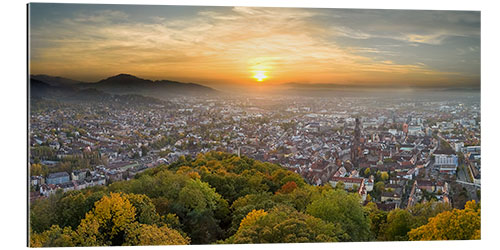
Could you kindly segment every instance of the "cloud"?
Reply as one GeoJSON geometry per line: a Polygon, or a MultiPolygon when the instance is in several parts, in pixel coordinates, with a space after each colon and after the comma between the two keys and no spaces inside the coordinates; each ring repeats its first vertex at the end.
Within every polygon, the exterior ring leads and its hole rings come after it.
{"type": "MultiPolygon", "coordinates": [[[[372,24],[367,23],[370,16],[378,16],[381,12],[351,13],[313,9],[235,7],[228,11],[203,10],[194,15],[172,19],[159,16],[151,16],[148,22],[132,20],[129,13],[113,10],[79,13],[67,18],[55,20],[32,32],[32,69],[38,72],[92,78],[105,77],[111,74],[125,72],[148,77],[183,79],[187,76],[195,76],[200,79],[216,79],[221,82],[248,83],[254,70],[259,67],[267,70],[270,77],[268,81],[277,83],[295,81],[324,82],[340,81],[349,82],[363,81],[386,82],[418,79],[418,75],[435,76],[443,78],[456,77],[457,73],[436,71],[417,61],[410,63],[400,63],[396,60],[387,58],[399,54],[398,47],[394,45],[393,50],[381,49],[376,46],[349,46],[336,42],[333,38],[345,37],[370,41],[382,37],[402,41],[439,45],[451,34],[458,34],[459,29],[444,32],[433,28],[425,34],[415,32],[421,23],[414,24],[408,32],[400,32],[404,24],[379,22],[375,18],[372,24]],[[317,21],[326,17],[333,19],[326,25],[317,21]],[[375,80],[369,74],[378,73],[375,80]],[[344,25],[335,25],[340,19],[344,25]],[[350,23],[353,13],[355,19],[350,23]]],[[[475,22],[474,18],[468,17],[464,19],[456,18],[447,15],[448,23],[475,22]]],[[[427,82],[433,79],[424,77],[427,82]]],[[[396,18],[389,15],[388,20],[396,18]]],[[[410,14],[410,19],[417,18],[410,14]]]]}

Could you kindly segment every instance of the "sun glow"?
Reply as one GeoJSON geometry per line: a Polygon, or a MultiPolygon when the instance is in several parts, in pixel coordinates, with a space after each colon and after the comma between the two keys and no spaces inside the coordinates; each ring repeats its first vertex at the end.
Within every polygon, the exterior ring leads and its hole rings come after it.
{"type": "Polygon", "coordinates": [[[267,78],[269,77],[264,74],[267,72],[263,71],[256,71],[254,76],[252,76],[256,79],[257,79],[258,82],[261,82],[267,78]]]}

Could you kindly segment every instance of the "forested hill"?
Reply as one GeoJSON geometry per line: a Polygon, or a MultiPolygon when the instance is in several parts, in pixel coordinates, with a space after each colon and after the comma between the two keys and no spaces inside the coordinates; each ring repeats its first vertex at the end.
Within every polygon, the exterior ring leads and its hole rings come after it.
{"type": "Polygon", "coordinates": [[[334,189],[329,186],[310,186],[300,176],[277,165],[224,153],[213,152],[199,155],[193,159],[181,157],[177,162],[148,170],[138,175],[132,180],[113,183],[108,186],[100,186],[78,191],[60,192],[46,199],[31,203],[30,218],[30,246],[50,246],[144,245],[177,244],[326,242],[347,241],[444,239],[471,239],[480,237],[480,209],[478,204],[468,203],[464,210],[450,210],[449,206],[439,203],[430,202],[418,205],[406,210],[397,209],[388,213],[380,210],[372,203],[363,206],[358,195],[334,189]],[[435,228],[440,228],[453,220],[459,220],[460,226],[436,232],[435,228]]]}

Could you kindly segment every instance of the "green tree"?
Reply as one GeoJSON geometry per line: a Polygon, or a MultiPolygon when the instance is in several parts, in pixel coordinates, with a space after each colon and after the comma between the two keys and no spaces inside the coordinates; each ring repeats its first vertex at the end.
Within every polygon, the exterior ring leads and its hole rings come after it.
{"type": "Polygon", "coordinates": [[[372,239],[377,239],[383,234],[382,227],[386,222],[387,220],[387,212],[383,211],[384,210],[379,210],[375,203],[371,202],[370,202],[364,207],[366,212],[367,212],[370,219],[370,230],[372,233],[372,239]]]}
{"type": "Polygon", "coordinates": [[[391,241],[401,241],[408,240],[407,233],[411,230],[414,220],[411,214],[406,210],[400,209],[396,209],[389,212],[387,216],[387,220],[386,224],[382,228],[382,234],[379,238],[380,240],[391,241]]]}
{"type": "Polygon", "coordinates": [[[347,236],[343,231],[340,226],[335,224],[326,222],[314,217],[297,211],[292,208],[284,206],[280,206],[273,209],[268,213],[261,210],[255,210],[249,213],[241,223],[235,235],[226,240],[226,243],[289,243],[312,242],[334,242],[342,240],[347,236]]]}
{"type": "Polygon", "coordinates": [[[371,174],[371,172],[370,168],[366,168],[364,171],[364,176],[367,177],[371,174]]]}
{"type": "Polygon", "coordinates": [[[136,212],[135,217],[137,221],[142,224],[146,224],[150,225],[155,224],[160,222],[160,217],[156,211],[155,207],[152,201],[148,196],[141,194],[123,194],[124,198],[128,199],[135,209],[136,212]]]}
{"type": "Polygon", "coordinates": [[[273,208],[276,204],[271,194],[266,192],[267,193],[253,194],[249,194],[245,196],[239,198],[233,203],[231,207],[232,213],[232,218],[231,227],[229,231],[230,235],[234,234],[239,227],[241,221],[247,214],[253,210],[269,210],[273,208]]]}
{"type": "Polygon", "coordinates": [[[222,233],[219,223],[222,220],[228,218],[229,211],[227,202],[224,201],[220,195],[215,192],[215,189],[210,187],[208,183],[203,182],[198,179],[191,179],[187,182],[185,187],[181,189],[178,200],[178,204],[182,206],[183,217],[184,221],[184,230],[190,235],[192,242],[197,244],[214,242],[222,233]]]}
{"type": "Polygon", "coordinates": [[[414,221],[412,228],[415,228],[427,224],[428,220],[433,217],[442,212],[451,210],[451,206],[447,203],[434,201],[429,201],[431,202],[419,203],[411,207],[408,207],[407,210],[412,214],[414,221]]]}
{"type": "Polygon", "coordinates": [[[370,239],[370,228],[369,219],[365,214],[358,194],[352,194],[348,193],[343,190],[326,190],[320,198],[312,202],[307,208],[307,213],[315,217],[320,218],[326,221],[338,224],[341,226],[344,231],[348,233],[352,241],[365,241],[370,239]]]}
{"type": "Polygon", "coordinates": [[[57,224],[57,216],[56,212],[57,202],[63,195],[62,190],[50,196],[46,199],[38,200],[34,202],[30,205],[30,227],[34,233],[40,233],[49,229],[53,225],[57,224]]]}
{"type": "Polygon", "coordinates": [[[335,188],[336,189],[340,190],[344,190],[345,186],[345,185],[343,181],[340,181],[336,183],[335,188]]]}

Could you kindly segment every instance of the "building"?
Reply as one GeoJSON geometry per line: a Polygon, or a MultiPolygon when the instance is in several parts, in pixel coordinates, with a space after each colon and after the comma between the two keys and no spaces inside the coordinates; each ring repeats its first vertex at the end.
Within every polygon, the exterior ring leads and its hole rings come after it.
{"type": "Polygon", "coordinates": [[[72,180],[78,181],[79,180],[84,180],[86,176],[88,169],[84,169],[82,170],[74,170],[71,174],[72,180]]]}
{"type": "Polygon", "coordinates": [[[46,183],[49,184],[59,184],[63,183],[68,182],[70,181],[70,177],[68,173],[66,172],[59,172],[55,173],[49,174],[47,178],[46,179],[46,183]]]}
{"type": "Polygon", "coordinates": [[[480,153],[481,151],[481,146],[467,146],[466,148],[465,146],[464,153],[480,153]]]}
{"type": "Polygon", "coordinates": [[[351,160],[352,164],[356,167],[358,166],[358,162],[361,149],[360,140],[361,133],[360,126],[361,125],[360,122],[359,118],[356,118],[355,121],[354,135],[353,142],[351,148],[351,160]]]}
{"type": "Polygon", "coordinates": [[[363,178],[343,177],[337,177],[333,176],[329,181],[332,187],[336,187],[337,184],[341,182],[344,184],[344,189],[350,191],[357,192],[361,197],[362,201],[365,201],[367,192],[365,185],[365,179],[363,178]]]}
{"type": "Polygon", "coordinates": [[[442,173],[448,173],[452,174],[456,173],[456,170],[458,166],[458,157],[454,154],[435,154],[435,161],[434,165],[440,169],[438,170],[442,173]]]}

